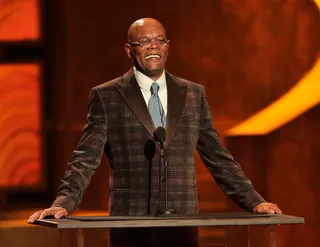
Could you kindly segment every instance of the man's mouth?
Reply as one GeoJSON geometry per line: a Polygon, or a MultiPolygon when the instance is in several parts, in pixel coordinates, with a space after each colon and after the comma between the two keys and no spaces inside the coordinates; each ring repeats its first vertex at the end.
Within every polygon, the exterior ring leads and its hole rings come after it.
{"type": "Polygon", "coordinates": [[[151,54],[147,56],[146,55],[145,59],[159,59],[160,57],[160,56],[155,54],[151,54]]]}

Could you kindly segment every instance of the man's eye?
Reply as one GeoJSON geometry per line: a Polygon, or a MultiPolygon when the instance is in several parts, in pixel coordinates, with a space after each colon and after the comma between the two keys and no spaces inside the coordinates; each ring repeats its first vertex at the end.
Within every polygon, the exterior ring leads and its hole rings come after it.
{"type": "Polygon", "coordinates": [[[150,44],[149,43],[149,41],[141,41],[140,43],[142,46],[150,44]]]}
{"type": "Polygon", "coordinates": [[[157,43],[161,44],[165,44],[166,42],[166,40],[162,38],[161,39],[157,39],[157,43]]]}
{"type": "Polygon", "coordinates": [[[146,43],[150,42],[149,39],[145,38],[141,39],[140,39],[139,43],[146,43]]]}

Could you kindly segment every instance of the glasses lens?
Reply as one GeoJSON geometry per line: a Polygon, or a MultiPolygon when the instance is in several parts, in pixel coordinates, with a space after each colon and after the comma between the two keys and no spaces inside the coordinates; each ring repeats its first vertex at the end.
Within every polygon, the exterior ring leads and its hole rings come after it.
{"type": "Polygon", "coordinates": [[[167,40],[164,38],[157,38],[155,41],[156,44],[160,46],[165,46],[167,44],[167,40]]]}
{"type": "Polygon", "coordinates": [[[146,38],[143,38],[138,41],[141,46],[144,47],[150,46],[150,45],[152,41],[150,39],[146,38]]]}

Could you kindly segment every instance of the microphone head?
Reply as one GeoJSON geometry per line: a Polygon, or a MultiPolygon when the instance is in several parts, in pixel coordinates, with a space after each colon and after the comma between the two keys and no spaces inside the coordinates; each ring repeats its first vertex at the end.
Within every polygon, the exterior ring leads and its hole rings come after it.
{"type": "Polygon", "coordinates": [[[163,143],[166,139],[166,129],[161,126],[159,126],[159,128],[158,126],[154,132],[154,136],[155,140],[161,143],[163,143]]]}

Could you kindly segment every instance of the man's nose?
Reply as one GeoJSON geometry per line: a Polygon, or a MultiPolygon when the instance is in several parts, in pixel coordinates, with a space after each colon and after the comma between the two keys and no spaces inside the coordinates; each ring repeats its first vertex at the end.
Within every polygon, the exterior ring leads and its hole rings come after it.
{"type": "Polygon", "coordinates": [[[151,40],[151,42],[148,48],[151,49],[158,49],[160,46],[154,41],[156,40],[151,40]]]}

